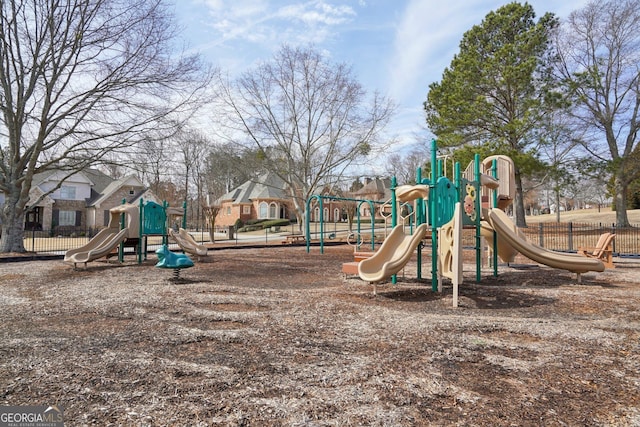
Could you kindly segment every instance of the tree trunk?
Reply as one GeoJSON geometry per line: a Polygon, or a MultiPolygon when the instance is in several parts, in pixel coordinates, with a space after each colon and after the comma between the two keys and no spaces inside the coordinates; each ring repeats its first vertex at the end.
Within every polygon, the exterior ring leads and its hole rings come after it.
{"type": "MultiPolygon", "coordinates": [[[[24,235],[24,214],[20,215],[13,215],[13,217],[9,217],[6,221],[2,223],[2,234],[0,238],[0,253],[15,252],[22,253],[26,252],[23,241],[24,235]]],[[[9,212],[15,213],[15,209],[9,212]]]]}
{"type": "Polygon", "coordinates": [[[616,211],[616,225],[619,227],[625,227],[629,226],[628,216],[626,211],[627,203],[627,194],[628,186],[625,180],[618,176],[617,175],[614,181],[615,189],[615,194],[614,203],[616,211]]]}
{"type": "Polygon", "coordinates": [[[300,205],[299,200],[293,193],[292,198],[294,206],[294,209],[298,224],[298,230],[300,234],[304,234],[305,215],[309,215],[309,212],[305,211],[307,205],[300,205]]]}
{"type": "Polygon", "coordinates": [[[516,167],[514,172],[516,185],[516,192],[514,206],[514,210],[516,221],[516,225],[519,227],[527,227],[524,205],[524,197],[522,183],[521,175],[519,169],[516,167]]]}
{"type": "Polygon", "coordinates": [[[215,241],[215,216],[213,216],[213,218],[208,217],[206,213],[203,213],[203,214],[205,218],[205,222],[209,228],[208,232],[209,236],[209,241],[212,243],[216,242],[215,241]]]}

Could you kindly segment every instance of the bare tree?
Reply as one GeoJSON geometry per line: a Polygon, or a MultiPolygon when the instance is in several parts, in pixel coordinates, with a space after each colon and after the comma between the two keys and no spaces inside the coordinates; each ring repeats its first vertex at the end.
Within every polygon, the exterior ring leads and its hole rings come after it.
{"type": "Polygon", "coordinates": [[[233,143],[226,143],[224,144],[215,144],[209,147],[206,162],[206,184],[208,193],[212,196],[214,200],[228,192],[233,188],[252,178],[261,168],[256,154],[256,150],[246,150],[243,146],[233,143]]]}
{"type": "Polygon", "coordinates": [[[429,158],[429,152],[427,148],[417,145],[405,154],[394,153],[387,156],[384,168],[386,176],[395,176],[398,184],[410,184],[415,183],[416,177],[416,171],[419,167],[424,168],[429,158]]]}
{"type": "Polygon", "coordinates": [[[172,132],[172,122],[166,119],[176,116],[186,117],[197,100],[195,95],[210,82],[210,74],[202,67],[197,56],[172,56],[176,32],[169,10],[162,0],[13,0],[0,2],[0,190],[7,198],[0,212],[2,227],[0,252],[23,251],[24,218],[34,173],[55,169],[70,175],[115,153],[130,156],[136,145],[151,128],[156,132],[172,132]]]}
{"type": "Polygon", "coordinates": [[[201,206],[203,214],[205,221],[205,225],[209,232],[209,238],[210,242],[215,242],[215,220],[220,210],[220,206],[215,205],[211,205],[207,203],[203,203],[201,206]]]}
{"type": "Polygon", "coordinates": [[[196,223],[200,224],[201,214],[202,212],[201,207],[206,199],[205,188],[205,177],[207,153],[211,144],[205,135],[198,131],[192,129],[188,129],[181,132],[176,136],[177,150],[179,154],[179,160],[183,168],[184,186],[185,200],[189,200],[191,184],[195,184],[195,194],[193,198],[194,202],[190,203],[192,216],[195,214],[196,223]]]}
{"type": "Polygon", "coordinates": [[[146,185],[158,196],[160,196],[160,188],[163,182],[170,181],[173,177],[167,176],[168,164],[173,163],[175,148],[169,139],[163,137],[157,138],[150,136],[138,143],[136,152],[132,159],[131,166],[138,174],[146,185]]]}
{"type": "Polygon", "coordinates": [[[638,132],[640,128],[640,47],[640,0],[611,0],[607,2],[592,2],[582,9],[572,13],[564,24],[557,40],[559,56],[559,69],[575,99],[574,117],[579,121],[582,127],[591,131],[591,136],[584,145],[596,159],[608,161],[612,168],[615,192],[616,223],[620,226],[628,226],[627,205],[627,191],[629,184],[640,176],[640,170],[634,165],[633,154],[639,150],[638,132]]]}
{"type": "MultiPolygon", "coordinates": [[[[547,164],[547,168],[540,172],[542,184],[549,182],[554,199],[556,220],[560,223],[560,199],[569,188],[577,185],[576,172],[573,166],[578,159],[579,154],[585,154],[579,149],[580,131],[572,126],[564,109],[559,109],[548,114],[543,120],[537,136],[540,142],[538,146],[538,153],[547,164]]],[[[548,200],[547,207],[552,207],[548,200]]]]}
{"type": "Polygon", "coordinates": [[[231,114],[230,123],[233,136],[243,133],[252,144],[258,148],[264,157],[265,167],[279,176],[287,185],[294,204],[299,226],[303,224],[306,200],[322,186],[330,185],[343,174],[344,170],[356,162],[364,159],[379,144],[379,136],[394,111],[394,106],[390,101],[376,94],[367,102],[365,90],[354,78],[348,65],[330,63],[322,54],[312,48],[292,48],[284,45],[271,61],[264,63],[247,72],[235,82],[222,85],[225,89],[224,98],[231,114]]]}

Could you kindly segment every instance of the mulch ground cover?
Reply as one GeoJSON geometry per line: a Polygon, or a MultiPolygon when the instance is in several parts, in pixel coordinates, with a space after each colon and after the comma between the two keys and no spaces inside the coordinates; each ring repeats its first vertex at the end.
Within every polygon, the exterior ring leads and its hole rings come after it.
{"type": "Polygon", "coordinates": [[[330,245],[321,255],[318,248],[284,246],[216,250],[174,279],[172,271],[155,268],[153,258],[138,266],[133,260],[93,262],[78,271],[59,260],[0,263],[0,405],[61,405],[66,425],[135,426],[281,426],[349,426],[481,425],[502,426],[638,426],[640,417],[640,260],[616,259],[616,269],[583,275],[581,284],[573,274],[532,264],[522,258],[514,267],[500,266],[497,278],[486,268],[476,283],[474,265],[466,263],[459,308],[452,308],[451,286],[445,280],[442,294],[431,290],[430,259],[426,254],[422,270],[426,277],[418,280],[414,258],[394,284],[370,285],[340,272],[342,263],[352,260],[352,247],[330,245]]]}

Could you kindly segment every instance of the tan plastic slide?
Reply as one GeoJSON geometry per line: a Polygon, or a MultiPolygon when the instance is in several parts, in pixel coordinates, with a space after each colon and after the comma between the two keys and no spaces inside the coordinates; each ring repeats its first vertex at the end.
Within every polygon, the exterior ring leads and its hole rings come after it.
{"type": "Polygon", "coordinates": [[[605,271],[605,267],[601,260],[590,258],[586,258],[577,254],[567,254],[546,249],[531,243],[515,232],[513,223],[509,217],[500,209],[491,209],[488,213],[488,222],[498,235],[498,240],[503,239],[514,248],[527,257],[539,263],[555,268],[562,269],[579,274],[590,271],[601,272],[605,271]]]}
{"type": "Polygon", "coordinates": [[[179,228],[178,233],[171,229],[168,230],[170,237],[172,237],[184,252],[189,253],[193,255],[200,256],[206,256],[208,251],[207,247],[203,245],[198,244],[188,232],[184,228],[179,228]]]}
{"type": "Polygon", "coordinates": [[[387,237],[377,252],[371,257],[362,261],[358,265],[358,272],[361,279],[370,283],[381,281],[388,278],[397,273],[404,267],[411,257],[414,250],[425,236],[428,229],[428,224],[421,224],[415,230],[413,234],[409,235],[405,234],[404,227],[401,225],[396,226],[387,237]]]}
{"type": "Polygon", "coordinates": [[[396,195],[396,199],[401,202],[406,202],[418,199],[427,199],[429,195],[429,186],[421,184],[419,185],[403,185],[396,187],[395,193],[396,195]]]}
{"type": "MultiPolygon", "coordinates": [[[[497,239],[497,250],[499,258],[506,263],[510,263],[514,262],[516,255],[520,252],[504,239],[497,239]]],[[[490,224],[486,221],[481,221],[481,235],[485,238],[489,245],[490,249],[492,249],[494,231],[490,224]]],[[[512,231],[524,239],[524,236],[515,225],[512,221],[513,227],[512,231]]]]}
{"type": "Polygon", "coordinates": [[[75,268],[77,263],[86,263],[99,258],[106,256],[122,242],[126,239],[129,230],[126,228],[119,230],[111,228],[106,228],[101,231],[85,245],[79,248],[70,250],[65,253],[64,261],[73,263],[75,268]]]}

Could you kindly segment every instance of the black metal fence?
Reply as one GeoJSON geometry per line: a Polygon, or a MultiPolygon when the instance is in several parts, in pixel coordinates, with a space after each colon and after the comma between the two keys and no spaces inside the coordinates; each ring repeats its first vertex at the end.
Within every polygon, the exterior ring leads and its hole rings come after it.
{"type": "MultiPolygon", "coordinates": [[[[545,223],[533,224],[521,230],[532,243],[552,250],[564,252],[575,252],[584,247],[594,247],[602,233],[609,232],[616,234],[614,242],[614,254],[618,256],[640,256],[640,226],[634,226],[622,228],[613,224],[591,223],[571,223],[545,223]]],[[[58,229],[54,232],[49,230],[25,231],[24,246],[27,251],[39,254],[62,254],[67,250],[80,247],[84,245],[98,233],[99,229],[86,229],[82,230],[75,228],[62,232],[58,229]]],[[[209,232],[204,230],[190,232],[197,242],[209,242],[209,232]]]]}
{"type": "MultiPolygon", "coordinates": [[[[76,227],[72,228],[71,227],[63,229],[57,228],[54,230],[25,230],[23,243],[26,251],[36,254],[49,255],[49,254],[58,255],[64,254],[67,250],[78,248],[88,243],[100,230],[95,228],[88,229],[84,229],[76,227]]],[[[203,242],[209,241],[209,235],[208,231],[190,232],[196,241],[203,242]]],[[[150,236],[149,241],[150,249],[162,243],[162,236],[150,236]]]]}
{"type": "Polygon", "coordinates": [[[595,247],[601,234],[607,232],[614,233],[616,236],[613,242],[613,251],[616,256],[640,256],[640,226],[618,227],[614,224],[568,222],[570,223],[545,223],[533,224],[521,230],[531,242],[551,250],[567,252],[575,252],[584,247],[595,247]]]}

